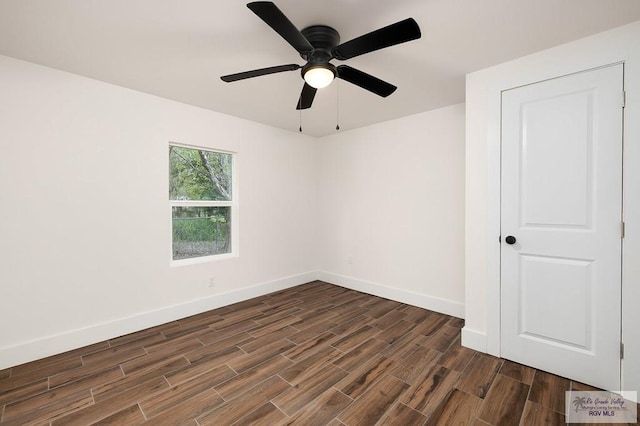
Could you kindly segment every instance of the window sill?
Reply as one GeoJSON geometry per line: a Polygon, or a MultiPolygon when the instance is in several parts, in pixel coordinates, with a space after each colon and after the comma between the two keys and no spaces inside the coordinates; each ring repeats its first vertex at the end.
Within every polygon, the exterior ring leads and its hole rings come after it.
{"type": "Polygon", "coordinates": [[[233,253],[220,254],[218,255],[204,256],[184,259],[176,260],[171,259],[170,264],[171,267],[185,266],[190,265],[227,260],[239,257],[238,253],[233,253]]]}

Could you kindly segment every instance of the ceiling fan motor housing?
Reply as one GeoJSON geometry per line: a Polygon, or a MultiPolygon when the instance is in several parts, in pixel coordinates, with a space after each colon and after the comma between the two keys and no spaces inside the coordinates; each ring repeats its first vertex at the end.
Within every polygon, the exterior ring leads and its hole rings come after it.
{"type": "Polygon", "coordinates": [[[301,30],[302,35],[304,36],[315,49],[324,49],[329,51],[340,44],[340,36],[338,32],[331,27],[322,25],[314,25],[301,30]]]}
{"type": "Polygon", "coordinates": [[[301,31],[302,35],[307,39],[314,49],[309,52],[303,52],[299,55],[308,62],[301,68],[301,74],[303,77],[308,70],[316,67],[320,67],[331,70],[335,76],[337,73],[336,67],[328,62],[333,58],[332,49],[338,45],[340,41],[340,36],[338,32],[331,27],[322,25],[316,25],[305,28],[301,31]]]}

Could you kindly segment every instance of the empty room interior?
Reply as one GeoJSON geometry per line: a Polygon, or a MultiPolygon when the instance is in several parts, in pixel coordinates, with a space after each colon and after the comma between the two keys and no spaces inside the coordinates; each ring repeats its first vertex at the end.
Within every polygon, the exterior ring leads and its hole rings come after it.
{"type": "Polygon", "coordinates": [[[186,0],[1,0],[0,17],[0,425],[142,424],[193,425],[542,425],[587,422],[583,403],[570,405],[575,395],[622,395],[626,403],[602,415],[635,425],[640,387],[640,147],[640,3],[636,0],[509,0],[295,1],[255,2],[186,0]]]}

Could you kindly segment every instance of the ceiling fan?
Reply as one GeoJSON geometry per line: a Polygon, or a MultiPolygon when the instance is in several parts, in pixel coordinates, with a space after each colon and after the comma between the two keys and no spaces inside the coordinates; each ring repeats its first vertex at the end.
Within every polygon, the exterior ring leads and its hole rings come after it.
{"type": "Polygon", "coordinates": [[[330,63],[331,59],[345,60],[377,50],[420,38],[421,34],[419,26],[412,17],[371,32],[341,44],[339,32],[329,26],[317,25],[298,30],[273,2],[266,1],[248,2],[247,7],[272,28],[294,48],[307,63],[303,65],[288,64],[264,68],[222,76],[221,79],[226,82],[231,82],[276,73],[301,69],[301,74],[305,82],[296,109],[308,109],[312,105],[317,89],[327,86],[337,77],[382,97],[387,97],[398,88],[394,85],[347,65],[336,66],[330,63]]]}

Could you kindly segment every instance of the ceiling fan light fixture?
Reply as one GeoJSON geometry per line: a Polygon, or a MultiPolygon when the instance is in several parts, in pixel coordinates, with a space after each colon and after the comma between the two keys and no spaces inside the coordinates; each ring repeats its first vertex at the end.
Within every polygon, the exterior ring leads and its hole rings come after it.
{"type": "Polygon", "coordinates": [[[326,87],[332,82],[336,75],[335,67],[330,66],[330,64],[325,65],[318,65],[312,66],[305,68],[303,73],[303,77],[306,83],[310,86],[314,88],[319,89],[326,87]]]}

